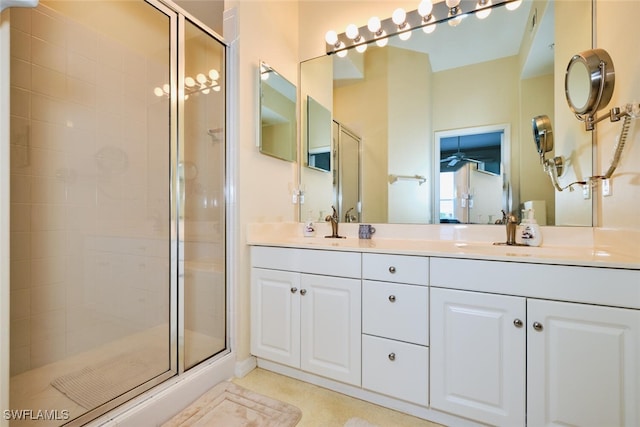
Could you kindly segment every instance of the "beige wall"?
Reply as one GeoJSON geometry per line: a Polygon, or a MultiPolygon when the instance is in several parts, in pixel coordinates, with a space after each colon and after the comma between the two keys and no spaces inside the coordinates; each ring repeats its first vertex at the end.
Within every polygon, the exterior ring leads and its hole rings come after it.
{"type": "Polygon", "coordinates": [[[433,133],[430,119],[432,115],[431,86],[431,67],[428,55],[403,49],[389,48],[388,75],[398,77],[387,81],[388,112],[388,174],[405,175],[419,175],[427,178],[427,182],[420,184],[414,180],[406,181],[402,180],[388,186],[388,223],[429,223],[431,219],[431,179],[429,175],[433,161],[432,139],[433,133]],[[414,124],[420,123],[419,127],[414,124]]]}
{"type": "MultiPolygon", "coordinates": [[[[554,56],[554,115],[555,155],[564,157],[567,164],[566,169],[559,181],[562,187],[592,175],[591,137],[584,129],[584,125],[577,121],[567,105],[564,92],[564,73],[570,58],[576,53],[590,48],[588,32],[578,30],[582,28],[590,28],[591,17],[590,8],[585,6],[585,1],[555,1],[556,22],[573,22],[575,28],[556,27],[556,40],[554,56]]],[[[588,226],[592,225],[592,210],[593,202],[598,203],[598,199],[583,199],[581,186],[577,186],[575,191],[566,190],[561,192],[556,192],[556,223],[564,225],[577,225],[588,226]]]]}
{"type": "Polygon", "coordinates": [[[361,138],[362,150],[362,180],[370,185],[364,186],[362,196],[362,222],[387,222],[387,201],[388,129],[388,94],[387,90],[388,72],[387,68],[372,66],[377,63],[386,63],[385,59],[379,59],[389,54],[389,50],[370,50],[365,56],[364,77],[361,81],[334,89],[333,117],[361,138]]]}
{"type": "MultiPolygon", "coordinates": [[[[598,0],[597,7],[597,36],[596,47],[602,48],[608,51],[614,63],[616,80],[613,97],[608,107],[622,106],[630,102],[640,102],[640,55],[638,55],[638,39],[629,35],[634,32],[640,19],[640,1],[598,0]]],[[[600,191],[594,195],[600,202],[600,207],[597,213],[600,225],[609,228],[622,228],[640,230],[640,124],[637,119],[632,125],[624,150],[621,162],[611,180],[613,193],[610,197],[602,197],[600,191]]],[[[597,138],[598,174],[607,172],[615,149],[614,145],[622,124],[605,121],[597,125],[597,138]]]]}
{"type": "Polygon", "coordinates": [[[237,278],[234,311],[235,315],[237,359],[241,361],[249,357],[250,345],[249,325],[250,287],[250,270],[249,249],[245,244],[247,223],[274,221],[291,221],[297,219],[297,206],[291,203],[292,190],[297,187],[298,163],[284,161],[260,154],[257,145],[259,121],[258,106],[258,68],[261,60],[265,61],[287,79],[297,85],[298,79],[298,3],[293,1],[256,1],[236,0],[225,3],[226,10],[235,6],[238,18],[237,37],[238,67],[236,76],[238,84],[237,114],[238,120],[237,127],[238,139],[230,149],[234,151],[237,161],[238,182],[234,191],[237,195],[238,229],[229,231],[238,241],[236,252],[231,255],[237,264],[237,278]]]}
{"type": "MultiPolygon", "coordinates": [[[[520,190],[521,202],[532,200],[544,200],[546,204],[546,212],[547,224],[555,225],[555,201],[556,191],[551,181],[545,172],[539,160],[539,156],[532,135],[531,118],[540,115],[548,115],[553,125],[554,121],[554,80],[554,76],[552,74],[522,80],[520,87],[521,94],[520,117],[521,127],[519,137],[520,142],[520,160],[519,165],[520,175],[527,178],[520,181],[520,190]]],[[[546,158],[553,158],[555,150],[546,154],[546,158]]]]}

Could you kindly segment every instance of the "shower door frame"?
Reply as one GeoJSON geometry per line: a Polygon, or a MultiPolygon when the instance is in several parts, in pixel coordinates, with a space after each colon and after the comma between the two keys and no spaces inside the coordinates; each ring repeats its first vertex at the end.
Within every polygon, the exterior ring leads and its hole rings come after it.
{"type": "MultiPolygon", "coordinates": [[[[169,0],[140,0],[167,16],[170,23],[170,43],[169,47],[170,63],[170,150],[176,154],[170,156],[170,181],[168,182],[171,200],[177,200],[170,214],[171,228],[169,237],[171,256],[170,264],[169,337],[169,369],[118,397],[70,421],[66,426],[79,426],[102,417],[118,407],[121,415],[145,400],[140,395],[163,383],[170,387],[185,382],[184,333],[184,266],[179,265],[179,253],[185,238],[179,234],[181,223],[179,216],[180,200],[176,196],[179,190],[178,165],[180,144],[184,139],[184,91],[178,89],[184,87],[185,69],[185,54],[179,43],[184,41],[185,23],[187,19],[223,46],[224,51],[225,79],[225,129],[224,146],[223,199],[225,204],[223,216],[225,265],[225,348],[194,367],[194,373],[212,366],[216,362],[225,360],[232,356],[231,288],[228,283],[234,267],[228,256],[233,249],[228,234],[233,206],[229,199],[233,194],[229,189],[233,167],[228,149],[228,138],[233,131],[230,125],[232,114],[231,92],[235,93],[233,84],[229,81],[231,61],[229,57],[235,51],[230,44],[189,13],[169,0]]],[[[9,128],[10,106],[9,98],[10,76],[10,15],[4,12],[0,19],[0,237],[0,327],[0,408],[9,408],[9,365],[8,356],[10,351],[9,334],[10,250],[9,243],[10,219],[9,215],[10,187],[10,147],[9,128]]],[[[8,425],[8,421],[0,418],[0,426],[8,425]]]]}

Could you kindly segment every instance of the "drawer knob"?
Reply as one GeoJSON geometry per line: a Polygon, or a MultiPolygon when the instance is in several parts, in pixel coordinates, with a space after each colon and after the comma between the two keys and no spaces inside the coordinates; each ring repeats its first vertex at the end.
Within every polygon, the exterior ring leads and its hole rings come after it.
{"type": "Polygon", "coordinates": [[[388,298],[390,302],[394,303],[396,300],[396,296],[394,295],[390,295],[388,298]]]}
{"type": "Polygon", "coordinates": [[[394,266],[390,266],[389,269],[388,269],[391,274],[394,274],[396,272],[396,268],[394,266]]]}
{"type": "Polygon", "coordinates": [[[307,290],[305,289],[301,289],[300,292],[300,294],[304,296],[305,294],[306,296],[307,290]]]}
{"type": "Polygon", "coordinates": [[[396,357],[395,353],[392,352],[392,354],[391,352],[388,356],[389,360],[394,361],[396,357]]]}
{"type": "Polygon", "coordinates": [[[542,331],[543,329],[543,325],[539,322],[535,321],[537,322],[533,322],[533,326],[534,330],[538,331],[542,331]]]}
{"type": "Polygon", "coordinates": [[[298,289],[295,287],[293,287],[290,289],[291,293],[296,293],[298,289]]]}
{"type": "Polygon", "coordinates": [[[514,326],[518,328],[521,328],[523,325],[523,321],[520,319],[515,319],[513,322],[514,326]]]}

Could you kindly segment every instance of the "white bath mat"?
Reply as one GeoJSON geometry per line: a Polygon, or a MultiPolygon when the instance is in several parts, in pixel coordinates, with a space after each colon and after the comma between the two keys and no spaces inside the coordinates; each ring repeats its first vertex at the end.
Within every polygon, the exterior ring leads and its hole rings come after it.
{"type": "Polygon", "coordinates": [[[66,375],[56,378],[50,384],[75,402],[87,409],[93,409],[132,389],[167,370],[169,366],[168,358],[165,362],[158,361],[152,362],[153,358],[146,357],[142,354],[133,352],[119,355],[98,364],[92,365],[66,375]]]}
{"type": "Polygon", "coordinates": [[[358,417],[354,417],[347,420],[347,421],[344,425],[344,427],[378,427],[378,426],[358,417]]]}
{"type": "Polygon", "coordinates": [[[293,427],[298,423],[302,415],[300,409],[287,403],[256,393],[230,382],[222,382],[207,392],[189,406],[163,425],[163,427],[280,427],[293,427]]]}

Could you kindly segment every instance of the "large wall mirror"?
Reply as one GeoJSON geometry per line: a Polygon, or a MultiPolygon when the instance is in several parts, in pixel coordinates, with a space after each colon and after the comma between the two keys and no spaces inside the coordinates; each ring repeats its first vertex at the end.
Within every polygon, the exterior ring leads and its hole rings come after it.
{"type": "Polygon", "coordinates": [[[289,161],[295,161],[297,154],[296,136],[297,128],[296,100],[297,98],[296,87],[266,63],[261,62],[259,70],[260,103],[259,107],[261,124],[259,141],[260,152],[267,155],[289,161]]]}
{"type": "MultiPolygon", "coordinates": [[[[487,224],[501,218],[502,209],[519,214],[526,202],[532,202],[546,212],[537,212],[547,225],[575,225],[592,226],[592,200],[579,194],[564,194],[561,200],[541,167],[531,131],[531,118],[543,114],[551,117],[557,137],[556,150],[569,159],[568,175],[590,177],[592,165],[592,135],[579,129],[566,106],[563,83],[567,62],[574,52],[592,48],[592,2],[552,1],[525,1],[514,12],[498,6],[484,21],[469,14],[455,27],[442,23],[430,35],[417,28],[409,40],[403,41],[393,37],[384,48],[371,43],[363,54],[351,49],[344,58],[333,54],[301,62],[300,85],[302,99],[310,97],[331,110],[331,117],[361,137],[360,169],[361,195],[358,216],[360,221],[374,223],[432,223],[451,222],[487,224]],[[460,173],[454,182],[450,172],[460,173]],[[560,140],[570,145],[564,149],[560,140]]],[[[335,199],[330,174],[320,172],[305,162],[301,165],[300,186],[305,192],[305,204],[301,206],[301,215],[319,217],[328,210],[335,199]]],[[[302,128],[306,132],[305,108],[301,108],[302,128]]],[[[307,150],[304,136],[302,150],[307,150]]]]}

